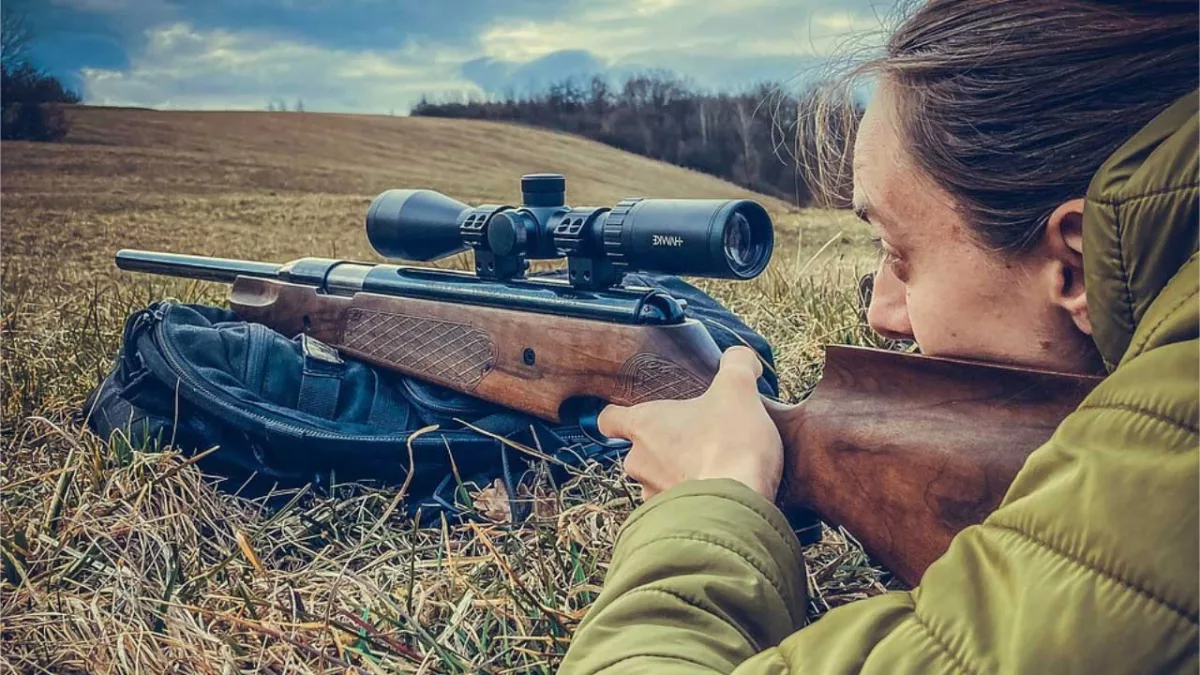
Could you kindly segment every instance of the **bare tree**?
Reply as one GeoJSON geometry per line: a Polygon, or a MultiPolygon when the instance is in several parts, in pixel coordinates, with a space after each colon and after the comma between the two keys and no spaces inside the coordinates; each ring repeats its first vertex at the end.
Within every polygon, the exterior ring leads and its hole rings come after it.
{"type": "Polygon", "coordinates": [[[304,105],[302,99],[298,98],[297,99],[293,107],[293,112],[304,112],[305,110],[304,105]]]}
{"type": "Polygon", "coordinates": [[[33,41],[33,32],[24,12],[17,8],[12,7],[12,2],[0,3],[0,64],[6,70],[12,70],[25,60],[28,51],[33,41]]]}
{"type": "Polygon", "coordinates": [[[631,75],[623,84],[611,85],[601,76],[577,83],[569,78],[536,92],[520,94],[510,87],[499,97],[463,101],[447,94],[431,97],[423,96],[410,114],[451,118],[503,119],[575,133],[626,150],[725,178],[741,185],[804,205],[813,199],[811,178],[799,172],[798,155],[791,143],[810,145],[822,134],[846,135],[848,126],[829,126],[812,120],[813,91],[791,91],[778,83],[764,82],[736,93],[702,90],[693,81],[679,77],[667,70],[631,75]]]}
{"type": "Polygon", "coordinates": [[[736,99],[735,108],[737,125],[736,132],[743,147],[736,171],[740,168],[739,182],[744,185],[751,185],[757,178],[758,163],[756,149],[752,144],[754,118],[752,109],[753,101],[744,96],[736,99]]]}

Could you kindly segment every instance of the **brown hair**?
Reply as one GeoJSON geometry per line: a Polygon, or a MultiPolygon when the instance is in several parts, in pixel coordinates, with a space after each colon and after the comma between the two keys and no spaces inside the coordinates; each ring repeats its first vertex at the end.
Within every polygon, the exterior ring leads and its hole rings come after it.
{"type": "MultiPolygon", "coordinates": [[[[930,0],[908,14],[888,38],[884,55],[857,64],[830,89],[813,112],[817,119],[801,128],[846,128],[854,107],[846,104],[864,76],[873,76],[895,87],[903,136],[917,165],[955,199],[983,246],[1004,252],[1020,253],[1036,245],[1050,215],[1059,204],[1084,195],[1094,173],[1119,146],[1178,98],[1196,89],[1200,70],[1200,33],[1196,0],[930,0]]],[[[844,195],[848,180],[850,138],[834,135],[822,142],[797,144],[810,178],[831,195],[844,195]]]]}

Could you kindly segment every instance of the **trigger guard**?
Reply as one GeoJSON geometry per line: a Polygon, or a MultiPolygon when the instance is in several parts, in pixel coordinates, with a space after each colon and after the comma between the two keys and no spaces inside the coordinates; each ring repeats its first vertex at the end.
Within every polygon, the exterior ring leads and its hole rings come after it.
{"type": "Polygon", "coordinates": [[[605,449],[618,450],[627,450],[632,447],[632,443],[626,439],[610,438],[604,435],[600,430],[598,424],[598,419],[600,412],[607,403],[598,399],[592,399],[582,403],[578,412],[577,422],[583,434],[592,442],[605,449]]]}

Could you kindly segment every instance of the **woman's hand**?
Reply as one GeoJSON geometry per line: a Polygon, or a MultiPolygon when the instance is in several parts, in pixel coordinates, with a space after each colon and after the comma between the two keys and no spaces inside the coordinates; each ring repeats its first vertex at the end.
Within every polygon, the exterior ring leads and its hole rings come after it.
{"type": "Polygon", "coordinates": [[[610,405],[603,410],[598,419],[599,430],[607,436],[628,439],[634,444],[623,462],[626,472],[641,484],[646,499],[683,481],[716,478],[734,478],[774,502],[781,477],[783,460],[781,439],[759,396],[756,383],[763,370],[756,353],[745,347],[732,347],[722,354],[719,371],[709,389],[699,397],[684,401],[667,400],[650,402],[630,407],[610,405]]]}

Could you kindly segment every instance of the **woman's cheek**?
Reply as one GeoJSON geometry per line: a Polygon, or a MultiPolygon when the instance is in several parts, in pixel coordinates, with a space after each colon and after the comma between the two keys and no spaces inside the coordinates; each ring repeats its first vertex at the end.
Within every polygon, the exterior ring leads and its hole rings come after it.
{"type": "Polygon", "coordinates": [[[947,356],[957,352],[958,322],[944,295],[922,292],[926,289],[909,287],[906,294],[909,317],[913,338],[923,354],[934,356],[941,355],[947,356]]]}

